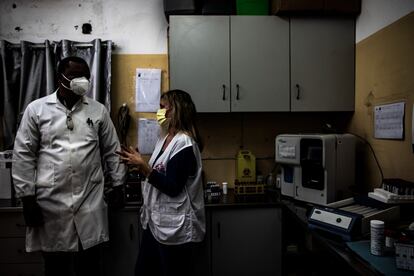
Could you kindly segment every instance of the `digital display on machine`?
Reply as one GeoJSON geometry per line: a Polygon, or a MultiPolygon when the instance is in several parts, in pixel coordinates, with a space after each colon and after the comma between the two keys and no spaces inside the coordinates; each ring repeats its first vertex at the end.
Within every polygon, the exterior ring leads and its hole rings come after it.
{"type": "Polygon", "coordinates": [[[296,157],[296,146],[291,144],[279,144],[278,147],[278,151],[279,157],[284,158],[295,159],[296,157]]]}

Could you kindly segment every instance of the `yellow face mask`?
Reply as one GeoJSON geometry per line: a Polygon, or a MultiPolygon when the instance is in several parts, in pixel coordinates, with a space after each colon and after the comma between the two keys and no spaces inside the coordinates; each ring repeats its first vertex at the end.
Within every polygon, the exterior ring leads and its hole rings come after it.
{"type": "Polygon", "coordinates": [[[160,109],[159,109],[156,114],[157,122],[158,120],[159,125],[162,125],[167,119],[165,115],[166,115],[166,111],[168,111],[164,108],[160,109]]]}

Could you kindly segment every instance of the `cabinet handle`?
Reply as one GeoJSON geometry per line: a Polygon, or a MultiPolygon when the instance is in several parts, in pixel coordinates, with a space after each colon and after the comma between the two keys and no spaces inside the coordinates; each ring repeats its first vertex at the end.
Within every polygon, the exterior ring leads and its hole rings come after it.
{"type": "Polygon", "coordinates": [[[297,92],[297,94],[296,99],[299,100],[300,98],[300,88],[299,84],[296,84],[297,92]]]}
{"type": "Polygon", "coordinates": [[[221,236],[221,229],[220,222],[218,222],[217,225],[217,236],[219,240],[221,236]]]}
{"type": "Polygon", "coordinates": [[[296,196],[296,197],[300,196],[298,194],[298,188],[297,186],[295,190],[296,196]]]}
{"type": "Polygon", "coordinates": [[[222,85],[223,91],[223,95],[222,100],[225,101],[225,90],[226,86],[224,84],[222,85]]]}
{"type": "Polygon", "coordinates": [[[134,238],[134,229],[133,224],[130,224],[129,230],[130,240],[132,241],[134,238]]]}
{"type": "Polygon", "coordinates": [[[239,100],[239,92],[240,88],[239,84],[236,84],[237,93],[236,96],[236,100],[239,100]]]}

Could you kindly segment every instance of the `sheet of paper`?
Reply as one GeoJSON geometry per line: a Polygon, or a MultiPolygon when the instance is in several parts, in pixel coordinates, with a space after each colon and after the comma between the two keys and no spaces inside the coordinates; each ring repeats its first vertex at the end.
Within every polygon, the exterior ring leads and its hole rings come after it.
{"type": "Polygon", "coordinates": [[[157,69],[137,68],[136,71],[136,112],[156,112],[159,108],[160,97],[161,83],[161,69],[157,69]]]}
{"type": "Polygon", "coordinates": [[[138,148],[140,153],[143,154],[150,154],[154,151],[155,145],[158,139],[160,133],[160,129],[159,125],[157,121],[153,119],[149,119],[141,118],[138,121],[138,148]]]}
{"type": "Polygon", "coordinates": [[[375,106],[375,138],[384,139],[403,139],[404,131],[404,114],[405,104],[406,103],[402,102],[397,103],[375,106]]]}

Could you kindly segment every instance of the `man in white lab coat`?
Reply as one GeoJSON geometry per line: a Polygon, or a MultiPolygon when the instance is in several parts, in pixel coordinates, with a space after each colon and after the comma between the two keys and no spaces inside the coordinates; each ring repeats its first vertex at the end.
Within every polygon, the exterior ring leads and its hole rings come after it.
{"type": "Polygon", "coordinates": [[[108,241],[108,229],[107,206],[104,200],[104,170],[110,185],[119,189],[124,182],[126,171],[115,152],[120,150],[120,144],[114,127],[107,110],[102,104],[85,96],[89,88],[90,71],[88,65],[83,59],[75,57],[67,57],[60,62],[58,68],[59,87],[55,93],[31,102],[26,109],[15,139],[13,174],[16,196],[22,199],[24,217],[27,225],[26,248],[28,252],[43,251],[46,275],[100,275],[100,267],[101,243],[108,241]]]}

